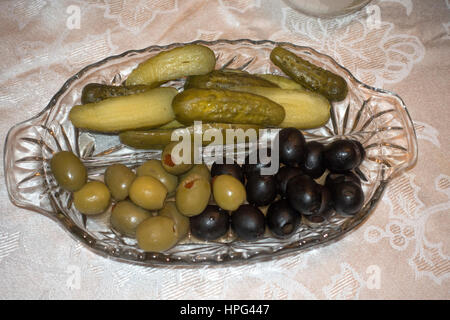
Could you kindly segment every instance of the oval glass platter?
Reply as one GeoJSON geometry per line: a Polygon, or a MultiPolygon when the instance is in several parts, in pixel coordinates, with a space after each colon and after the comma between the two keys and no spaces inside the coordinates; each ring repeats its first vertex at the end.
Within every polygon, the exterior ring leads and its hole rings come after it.
{"type": "MultiPolygon", "coordinates": [[[[315,225],[303,223],[294,235],[282,240],[267,236],[252,242],[236,240],[231,236],[224,240],[213,242],[199,242],[190,237],[164,253],[144,252],[137,247],[135,240],[118,235],[109,225],[110,210],[99,216],[87,217],[79,213],[73,206],[71,193],[60,189],[50,171],[49,161],[53,153],[63,150],[70,150],[80,157],[87,168],[90,179],[101,179],[106,167],[113,163],[122,163],[133,168],[149,159],[160,157],[160,150],[136,150],[122,145],[116,136],[89,133],[75,129],[67,117],[72,106],[79,104],[83,87],[90,82],[120,85],[139,63],[159,53],[186,44],[176,43],[165,46],[153,46],[140,50],[132,50],[116,56],[112,56],[86,67],[69,79],[55,95],[45,109],[33,118],[13,126],[8,132],[4,150],[4,162],[6,185],[11,200],[15,205],[41,213],[57,222],[76,239],[98,254],[121,261],[150,266],[161,265],[197,265],[268,260],[283,254],[303,251],[336,241],[363,223],[374,209],[389,181],[398,173],[413,165],[417,157],[417,141],[412,122],[405,105],[399,96],[387,91],[370,87],[360,82],[347,70],[330,57],[311,48],[287,43],[278,43],[266,40],[256,41],[243,39],[237,40],[197,41],[193,42],[207,46],[215,52],[217,59],[216,68],[237,68],[253,73],[265,73],[282,74],[269,60],[270,52],[275,46],[280,45],[309,61],[342,76],[347,82],[349,90],[345,100],[332,103],[331,118],[325,126],[303,132],[307,140],[316,140],[326,143],[338,137],[352,138],[361,142],[366,150],[366,157],[356,173],[360,176],[366,200],[361,211],[352,217],[331,216],[326,222],[315,225]]],[[[184,79],[164,84],[182,90],[184,79]]]]}

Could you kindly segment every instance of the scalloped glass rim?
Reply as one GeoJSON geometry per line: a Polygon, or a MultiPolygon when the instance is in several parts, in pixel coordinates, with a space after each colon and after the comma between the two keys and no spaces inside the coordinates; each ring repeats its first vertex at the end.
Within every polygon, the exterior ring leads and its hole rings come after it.
{"type": "MultiPolygon", "coordinates": [[[[402,99],[396,94],[386,90],[371,87],[358,80],[346,69],[329,56],[318,52],[313,48],[295,45],[287,42],[276,42],[268,40],[257,40],[243,39],[231,40],[222,39],[214,41],[204,41],[200,40],[187,43],[176,43],[160,46],[151,46],[138,50],[130,50],[118,55],[108,57],[84,68],[66,81],[62,87],[52,98],[47,106],[35,116],[10,128],[4,146],[4,172],[9,198],[15,205],[39,212],[55,220],[72,236],[97,254],[120,261],[150,266],[163,265],[186,265],[191,266],[208,264],[241,263],[248,261],[261,261],[297,251],[301,251],[334,242],[361,225],[373,210],[391,178],[400,172],[414,165],[417,159],[417,139],[410,115],[402,99]],[[258,243],[236,243],[244,245],[231,253],[205,255],[195,254],[197,248],[208,250],[208,244],[200,244],[192,249],[192,253],[182,257],[170,254],[140,253],[133,252],[109,245],[104,245],[94,237],[61,212],[62,210],[55,205],[51,196],[49,197],[53,210],[46,210],[27,200],[19,197],[13,183],[14,167],[14,146],[11,146],[11,133],[17,129],[39,118],[56,105],[59,98],[70,89],[71,85],[88,72],[111,61],[128,56],[162,51],[187,44],[202,44],[207,46],[224,45],[236,45],[257,47],[262,46],[286,46],[296,51],[303,52],[335,69],[351,83],[353,87],[374,96],[379,95],[376,106],[383,104],[385,100],[393,99],[397,105],[397,109],[382,110],[376,113],[364,105],[369,104],[370,97],[364,101],[356,116],[354,128],[363,114],[369,113],[369,119],[363,126],[363,130],[375,123],[375,131],[367,141],[386,131],[393,129],[403,131],[405,136],[401,138],[404,145],[391,142],[392,137],[370,144],[370,148],[375,148],[379,151],[380,157],[376,157],[374,161],[381,167],[376,170],[382,171],[381,176],[361,212],[351,218],[341,219],[338,224],[339,231],[333,232],[315,232],[313,228],[312,236],[293,240],[281,240],[275,239],[264,246],[259,247],[258,243]],[[401,125],[378,128],[376,122],[390,112],[396,112],[395,121],[401,125]],[[390,148],[402,151],[404,160],[392,165],[385,159],[391,155],[383,148],[390,148]],[[246,250],[246,246],[254,247],[246,250]]],[[[336,108],[333,109],[332,124],[326,138],[332,139],[334,135],[346,135],[350,105],[350,101],[343,117],[338,118],[336,108]],[[344,122],[343,134],[339,134],[338,122],[344,122]]],[[[322,138],[319,134],[310,133],[312,138],[322,138]]],[[[35,155],[30,157],[39,162],[39,158],[35,155]]],[[[40,170],[36,175],[39,179],[40,170]]]]}

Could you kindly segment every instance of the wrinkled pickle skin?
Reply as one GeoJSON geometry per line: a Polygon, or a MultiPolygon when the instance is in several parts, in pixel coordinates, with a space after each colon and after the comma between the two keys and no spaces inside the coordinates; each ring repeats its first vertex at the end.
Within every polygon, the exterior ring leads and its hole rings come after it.
{"type": "Polygon", "coordinates": [[[120,96],[125,96],[145,92],[157,86],[154,85],[146,85],[124,86],[119,86],[109,85],[94,83],[89,83],[82,89],[81,103],[85,104],[98,102],[105,99],[120,96]]]}
{"type": "Polygon", "coordinates": [[[176,95],[172,104],[174,113],[177,120],[182,123],[188,125],[192,125],[194,121],[253,124],[267,126],[275,126],[281,123],[285,117],[285,111],[282,106],[264,97],[246,92],[240,92],[218,89],[188,89],[176,95]]]}
{"type": "Polygon", "coordinates": [[[308,89],[319,93],[323,95],[331,101],[340,101],[346,98],[348,89],[346,81],[341,77],[329,71],[319,67],[303,59],[291,52],[281,47],[277,47],[272,50],[270,57],[271,61],[290,77],[308,89]]]}
{"type": "Polygon", "coordinates": [[[184,89],[198,88],[207,89],[227,89],[233,87],[242,85],[245,86],[277,87],[277,85],[269,81],[262,78],[246,72],[237,72],[222,70],[215,70],[205,75],[201,75],[193,76],[188,77],[185,84],[184,89]]]}
{"type": "Polygon", "coordinates": [[[132,85],[143,84],[152,85],[159,82],[177,79],[184,76],[197,75],[206,74],[214,69],[216,61],[214,52],[206,46],[191,44],[161,52],[138,65],[127,78],[126,85],[132,85]]]}
{"type": "Polygon", "coordinates": [[[232,88],[232,90],[251,93],[265,97],[277,103],[283,107],[285,112],[285,117],[283,122],[278,126],[283,128],[288,127],[294,127],[300,129],[308,129],[320,127],[327,123],[330,117],[330,110],[331,106],[329,100],[319,93],[303,90],[292,90],[276,88],[252,87],[246,87],[242,86],[240,87],[232,88]]]}

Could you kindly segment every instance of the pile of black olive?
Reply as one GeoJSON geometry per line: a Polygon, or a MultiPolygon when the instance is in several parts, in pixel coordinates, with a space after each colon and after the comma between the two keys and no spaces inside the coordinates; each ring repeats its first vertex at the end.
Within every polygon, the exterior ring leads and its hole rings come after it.
{"type": "Polygon", "coordinates": [[[366,155],[362,144],[355,140],[338,139],[326,145],[314,141],[306,142],[302,132],[295,128],[284,128],[279,133],[279,157],[281,165],[276,175],[261,175],[261,168],[270,165],[259,162],[255,164],[248,164],[248,157],[242,166],[228,161],[222,164],[214,163],[211,169],[211,176],[230,175],[245,184],[246,195],[248,204],[242,204],[229,215],[227,211],[215,205],[210,205],[199,215],[190,218],[191,233],[196,237],[203,240],[215,240],[225,235],[231,226],[232,231],[241,240],[255,240],[263,236],[267,227],[273,236],[279,238],[286,238],[293,234],[298,228],[302,222],[302,217],[311,225],[323,223],[334,213],[343,216],[353,216],[361,210],[364,202],[364,195],[359,177],[352,172],[360,165],[366,155]],[[314,181],[324,175],[327,169],[329,172],[323,185],[314,181]],[[262,207],[266,207],[267,212],[263,215],[262,207]]]}

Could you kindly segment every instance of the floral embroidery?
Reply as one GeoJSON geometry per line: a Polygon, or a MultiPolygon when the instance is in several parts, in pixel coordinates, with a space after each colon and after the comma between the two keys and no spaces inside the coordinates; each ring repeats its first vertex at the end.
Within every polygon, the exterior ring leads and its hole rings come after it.
{"type": "Polygon", "coordinates": [[[115,19],[119,23],[120,27],[125,28],[135,34],[139,33],[153,21],[158,14],[168,14],[176,11],[178,6],[177,0],[140,1],[128,0],[117,1],[105,0],[106,7],[105,16],[107,18],[115,19]]]}

